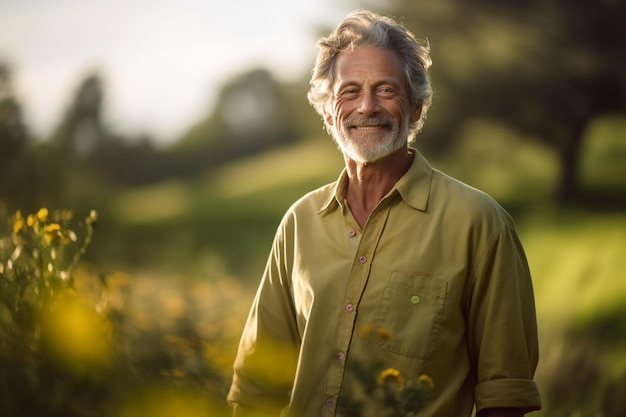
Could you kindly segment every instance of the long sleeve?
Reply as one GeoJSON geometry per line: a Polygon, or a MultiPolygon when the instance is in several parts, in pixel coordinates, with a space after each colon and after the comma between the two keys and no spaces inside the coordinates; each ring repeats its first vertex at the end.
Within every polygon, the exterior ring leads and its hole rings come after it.
{"type": "Polygon", "coordinates": [[[284,240],[284,229],[282,225],[275,238],[265,271],[253,303],[241,338],[238,352],[234,365],[234,377],[227,399],[234,408],[235,415],[244,416],[248,415],[247,410],[254,411],[254,415],[278,415],[288,402],[296,368],[300,341],[294,311],[288,268],[290,255],[284,240]]]}
{"type": "Polygon", "coordinates": [[[477,253],[473,279],[470,291],[470,304],[468,318],[469,347],[475,369],[478,384],[475,389],[475,398],[477,409],[510,407],[519,408],[528,411],[540,409],[541,405],[536,385],[532,380],[538,360],[538,346],[535,309],[531,277],[524,253],[514,228],[509,221],[500,232],[491,237],[481,253],[477,253]]]}

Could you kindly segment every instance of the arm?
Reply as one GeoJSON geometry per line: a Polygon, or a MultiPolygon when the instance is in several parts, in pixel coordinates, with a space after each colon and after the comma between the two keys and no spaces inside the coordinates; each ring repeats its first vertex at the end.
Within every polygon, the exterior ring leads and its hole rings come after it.
{"type": "Polygon", "coordinates": [[[242,335],[234,365],[234,373],[233,380],[227,400],[233,407],[233,416],[278,416],[280,412],[289,402],[289,392],[292,387],[298,358],[300,338],[296,321],[291,292],[289,267],[291,258],[285,248],[282,228],[277,234],[259,287],[253,303],[242,335]]]}
{"type": "Polygon", "coordinates": [[[472,271],[472,280],[467,292],[467,320],[470,353],[477,378],[475,391],[476,405],[479,417],[504,416],[517,416],[540,408],[541,404],[538,391],[533,378],[538,359],[538,349],[537,330],[532,282],[524,252],[511,222],[505,222],[502,226],[494,229],[484,240],[474,255],[475,265],[472,271]]]}

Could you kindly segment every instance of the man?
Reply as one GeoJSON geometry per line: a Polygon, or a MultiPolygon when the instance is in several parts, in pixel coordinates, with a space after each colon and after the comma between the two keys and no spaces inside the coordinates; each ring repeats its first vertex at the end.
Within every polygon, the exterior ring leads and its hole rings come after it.
{"type": "Polygon", "coordinates": [[[322,39],[308,97],[344,155],[345,169],[337,181],[304,196],[288,210],[278,229],[268,262],[241,340],[228,399],[236,415],[304,417],[366,415],[369,391],[358,390],[368,364],[394,370],[398,382],[425,375],[435,384],[420,415],[438,417],[470,416],[474,407],[479,417],[518,416],[540,408],[539,394],[532,379],[538,358],[536,322],[532,285],[526,260],[510,216],[488,196],[433,169],[407,142],[421,128],[432,97],[427,71],[431,63],[428,47],[395,21],[364,10],[349,14],[328,38],[322,39]],[[378,330],[362,335],[363,328],[378,330]]]}

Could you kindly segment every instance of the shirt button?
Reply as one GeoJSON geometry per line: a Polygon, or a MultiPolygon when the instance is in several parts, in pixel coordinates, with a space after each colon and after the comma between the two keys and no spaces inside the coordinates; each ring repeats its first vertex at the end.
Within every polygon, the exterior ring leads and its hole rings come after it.
{"type": "Polygon", "coordinates": [[[418,304],[420,301],[420,297],[417,295],[412,295],[410,299],[411,303],[416,304],[418,304]]]}
{"type": "Polygon", "coordinates": [[[359,257],[359,261],[362,263],[365,263],[367,261],[367,257],[363,255],[359,257]]]}
{"type": "Polygon", "coordinates": [[[340,360],[344,360],[345,358],[345,354],[343,352],[339,352],[337,355],[337,358],[340,360]]]}
{"type": "Polygon", "coordinates": [[[347,312],[351,312],[354,311],[355,307],[353,304],[347,304],[345,308],[347,312]]]}
{"type": "Polygon", "coordinates": [[[356,235],[356,231],[352,229],[350,230],[349,230],[348,234],[350,237],[354,237],[356,235]]]}
{"type": "Polygon", "coordinates": [[[334,404],[334,401],[331,399],[327,399],[326,402],[326,406],[330,408],[332,408],[334,404]]]}

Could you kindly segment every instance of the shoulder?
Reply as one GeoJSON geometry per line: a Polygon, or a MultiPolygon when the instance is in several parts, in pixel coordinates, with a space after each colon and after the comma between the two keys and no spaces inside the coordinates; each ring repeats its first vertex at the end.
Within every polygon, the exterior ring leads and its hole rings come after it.
{"type": "Polygon", "coordinates": [[[438,170],[433,169],[432,180],[428,206],[428,211],[435,213],[439,212],[462,223],[466,222],[473,225],[480,224],[498,229],[514,228],[513,220],[507,211],[493,198],[485,192],[469,185],[438,170]]]}
{"type": "Polygon", "coordinates": [[[329,204],[332,204],[337,182],[336,181],[320,187],[305,194],[293,203],[286,211],[281,222],[283,228],[287,225],[292,224],[299,220],[307,219],[320,214],[329,204]]]}

